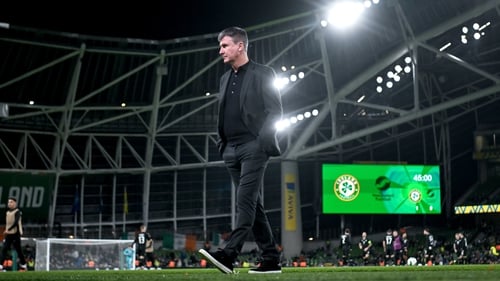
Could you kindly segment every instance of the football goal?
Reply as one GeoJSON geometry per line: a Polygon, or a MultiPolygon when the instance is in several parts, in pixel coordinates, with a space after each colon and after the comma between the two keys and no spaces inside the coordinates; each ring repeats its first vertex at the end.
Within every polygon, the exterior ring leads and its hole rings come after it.
{"type": "Polygon", "coordinates": [[[36,250],[35,271],[66,270],[75,270],[79,269],[96,270],[120,270],[135,269],[135,247],[132,240],[111,240],[89,239],[66,239],[51,238],[43,240],[36,240],[36,250]]]}

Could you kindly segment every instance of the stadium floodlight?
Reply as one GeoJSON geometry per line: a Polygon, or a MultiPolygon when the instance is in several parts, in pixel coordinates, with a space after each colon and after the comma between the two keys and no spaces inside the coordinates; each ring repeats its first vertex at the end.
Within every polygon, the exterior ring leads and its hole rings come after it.
{"type": "Polygon", "coordinates": [[[406,73],[410,73],[411,71],[411,67],[409,66],[405,66],[404,69],[405,74],[406,73]]]}
{"type": "Polygon", "coordinates": [[[34,100],[30,100],[29,103],[29,105],[34,105],[35,104],[34,100]]]}
{"type": "Polygon", "coordinates": [[[304,113],[304,117],[306,118],[310,118],[312,115],[310,114],[312,113],[308,111],[304,113]]]}
{"type": "Polygon", "coordinates": [[[317,116],[319,114],[319,110],[315,109],[312,110],[312,115],[315,116],[317,116]]]}
{"type": "Polygon", "coordinates": [[[305,73],[301,71],[301,72],[298,73],[298,77],[299,79],[303,79],[305,77],[305,73]]]}
{"type": "Polygon", "coordinates": [[[298,114],[297,117],[298,120],[300,121],[304,120],[304,115],[302,114],[298,114]]]}
{"type": "Polygon", "coordinates": [[[293,74],[290,76],[290,81],[293,82],[297,81],[298,77],[297,79],[297,75],[293,74]]]}
{"type": "Polygon", "coordinates": [[[122,107],[126,107],[126,103],[124,102],[123,102],[119,105],[122,107]]]}
{"type": "Polygon", "coordinates": [[[328,11],[327,19],[328,23],[333,25],[334,27],[341,28],[346,28],[352,25],[356,22],[363,12],[365,8],[361,2],[353,1],[342,1],[340,2],[336,2],[328,11]]]}
{"type": "Polygon", "coordinates": [[[388,81],[386,84],[387,89],[388,88],[392,88],[393,86],[393,82],[392,81],[388,81]]]}
{"type": "Polygon", "coordinates": [[[377,86],[376,89],[377,93],[382,93],[383,89],[382,86],[377,86]]]}
{"type": "Polygon", "coordinates": [[[282,89],[290,82],[288,78],[287,77],[281,78],[279,78],[279,77],[275,79],[274,84],[275,87],[281,90],[282,89]]]}
{"type": "Polygon", "coordinates": [[[275,127],[278,132],[283,131],[290,126],[290,121],[287,119],[283,119],[275,123],[275,127]]]}
{"type": "Polygon", "coordinates": [[[376,79],[376,81],[379,85],[380,84],[383,82],[383,77],[382,76],[378,76],[376,79]]]}
{"type": "Polygon", "coordinates": [[[406,64],[410,64],[412,62],[412,58],[409,56],[407,56],[407,58],[406,56],[404,60],[406,64]]]}

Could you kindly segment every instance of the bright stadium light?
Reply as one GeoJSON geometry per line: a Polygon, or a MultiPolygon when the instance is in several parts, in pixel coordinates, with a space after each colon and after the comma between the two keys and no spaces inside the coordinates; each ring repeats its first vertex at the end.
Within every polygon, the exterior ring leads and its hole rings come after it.
{"type": "Polygon", "coordinates": [[[320,113],[319,112],[317,109],[313,109],[312,111],[312,115],[315,116],[316,116],[320,113]]]}
{"type": "Polygon", "coordinates": [[[276,78],[274,82],[274,86],[279,89],[281,90],[282,89],[290,82],[288,78],[284,77],[286,78],[276,78]]]}
{"type": "Polygon", "coordinates": [[[288,119],[285,119],[281,120],[275,123],[275,127],[277,131],[282,131],[289,127],[290,125],[290,121],[288,119]]]}
{"type": "Polygon", "coordinates": [[[363,12],[365,8],[361,2],[344,1],[338,2],[333,5],[331,9],[329,9],[327,18],[327,22],[338,28],[344,28],[348,27],[352,25],[356,22],[363,12]]]}

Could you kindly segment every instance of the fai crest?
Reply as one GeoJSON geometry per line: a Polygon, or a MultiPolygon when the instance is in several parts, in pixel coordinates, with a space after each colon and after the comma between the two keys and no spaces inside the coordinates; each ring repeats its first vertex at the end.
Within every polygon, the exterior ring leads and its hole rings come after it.
{"type": "Polygon", "coordinates": [[[360,186],[358,180],[354,176],[347,174],[339,176],[335,181],[333,190],[335,194],[340,200],[345,201],[351,201],[355,199],[359,195],[360,191],[360,186]]]}

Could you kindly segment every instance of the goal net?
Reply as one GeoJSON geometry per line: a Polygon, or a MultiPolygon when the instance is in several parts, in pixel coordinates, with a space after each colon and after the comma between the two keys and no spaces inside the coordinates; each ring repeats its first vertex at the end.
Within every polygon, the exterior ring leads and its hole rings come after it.
{"type": "Polygon", "coordinates": [[[133,240],[111,240],[89,239],[66,239],[48,238],[50,239],[36,241],[36,254],[35,271],[66,270],[88,269],[99,270],[118,270],[135,269],[135,246],[133,246],[133,240]]]}

